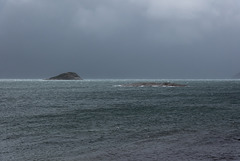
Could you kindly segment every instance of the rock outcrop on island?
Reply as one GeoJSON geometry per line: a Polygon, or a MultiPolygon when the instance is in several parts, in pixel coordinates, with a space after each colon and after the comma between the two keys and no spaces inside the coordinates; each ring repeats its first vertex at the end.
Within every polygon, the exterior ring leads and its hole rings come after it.
{"type": "Polygon", "coordinates": [[[52,77],[46,80],[82,80],[82,78],[77,74],[73,72],[66,72],[68,73],[63,73],[56,76],[52,77]]]}
{"type": "Polygon", "coordinates": [[[173,83],[165,82],[161,83],[151,82],[137,82],[139,83],[134,83],[121,85],[121,86],[126,87],[184,87],[187,85],[173,83]]]}

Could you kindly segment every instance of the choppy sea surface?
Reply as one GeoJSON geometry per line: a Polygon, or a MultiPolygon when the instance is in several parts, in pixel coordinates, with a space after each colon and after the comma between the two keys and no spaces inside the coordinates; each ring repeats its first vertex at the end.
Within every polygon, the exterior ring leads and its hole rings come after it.
{"type": "Polygon", "coordinates": [[[206,160],[240,160],[240,80],[99,80],[65,81],[27,80],[0,80],[0,161],[24,161],[28,160],[47,161],[141,161],[206,160]],[[119,85],[137,82],[168,82],[186,84],[186,87],[125,87],[119,85]]]}

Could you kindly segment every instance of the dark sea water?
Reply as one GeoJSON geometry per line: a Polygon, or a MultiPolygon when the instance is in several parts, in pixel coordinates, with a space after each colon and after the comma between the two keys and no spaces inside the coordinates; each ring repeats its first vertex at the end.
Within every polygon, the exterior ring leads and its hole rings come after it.
{"type": "Polygon", "coordinates": [[[0,161],[7,161],[80,161],[140,161],[207,160],[240,160],[240,81],[236,80],[169,80],[174,83],[186,84],[188,87],[123,87],[118,85],[130,83],[148,81],[163,82],[168,80],[101,80],[66,81],[20,80],[0,80],[0,161]]]}

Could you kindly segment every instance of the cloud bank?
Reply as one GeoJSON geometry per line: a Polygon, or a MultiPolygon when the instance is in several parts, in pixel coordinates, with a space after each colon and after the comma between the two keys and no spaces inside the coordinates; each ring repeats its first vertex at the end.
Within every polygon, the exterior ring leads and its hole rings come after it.
{"type": "Polygon", "coordinates": [[[173,0],[104,0],[100,1],[96,0],[73,0],[69,1],[63,0],[56,1],[50,0],[0,0],[0,77],[17,77],[21,76],[32,77],[43,77],[63,71],[76,71],[90,78],[162,78],[224,78],[230,76],[239,70],[239,46],[240,34],[239,30],[240,24],[240,1],[236,0],[183,0],[179,1],[173,0]]]}

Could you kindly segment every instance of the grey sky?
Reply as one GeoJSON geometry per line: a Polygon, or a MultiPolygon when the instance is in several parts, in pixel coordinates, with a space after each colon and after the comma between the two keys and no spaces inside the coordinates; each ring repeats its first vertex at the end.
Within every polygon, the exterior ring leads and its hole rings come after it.
{"type": "Polygon", "coordinates": [[[121,0],[26,0],[0,0],[0,78],[43,78],[52,76],[63,72],[74,71],[84,78],[228,78],[240,71],[240,4],[240,0],[121,0]]]}

